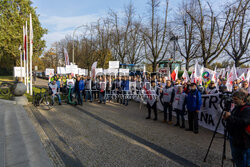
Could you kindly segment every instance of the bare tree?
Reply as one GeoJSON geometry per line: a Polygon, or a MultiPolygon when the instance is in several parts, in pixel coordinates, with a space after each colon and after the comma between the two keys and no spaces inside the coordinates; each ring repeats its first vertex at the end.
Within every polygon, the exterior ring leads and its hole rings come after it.
{"type": "Polygon", "coordinates": [[[152,71],[156,71],[157,64],[165,58],[168,49],[169,43],[169,41],[167,41],[167,28],[168,8],[168,0],[166,0],[166,6],[165,6],[163,22],[160,20],[162,20],[157,13],[158,11],[159,13],[160,1],[158,0],[150,0],[149,3],[151,11],[150,22],[150,27],[145,26],[142,30],[143,35],[142,35],[144,47],[144,52],[147,60],[151,63],[152,63],[152,71]]]}
{"type": "Polygon", "coordinates": [[[187,71],[191,65],[190,64],[191,61],[198,57],[197,54],[199,50],[200,46],[200,42],[198,38],[199,36],[197,35],[199,30],[195,23],[193,19],[191,19],[189,15],[186,13],[189,12],[193,14],[191,15],[197,15],[197,4],[195,1],[197,0],[194,0],[190,1],[183,1],[183,3],[179,10],[180,12],[179,17],[175,20],[180,20],[180,22],[181,23],[177,24],[181,26],[181,30],[179,38],[177,44],[177,49],[181,56],[181,57],[185,59],[185,67],[187,71]]]}
{"type": "Polygon", "coordinates": [[[233,25],[231,25],[231,27],[233,30],[232,34],[232,38],[230,40],[229,46],[225,49],[226,53],[232,58],[234,62],[236,67],[238,67],[243,64],[249,62],[250,62],[250,57],[247,53],[247,50],[249,50],[250,36],[250,22],[249,18],[250,0],[245,0],[241,5],[240,11],[239,14],[238,23],[233,29],[233,25]]]}
{"type": "Polygon", "coordinates": [[[229,5],[226,9],[224,18],[220,18],[219,15],[215,15],[215,14],[210,4],[208,2],[207,4],[209,8],[209,12],[207,13],[206,13],[204,8],[202,5],[200,0],[197,0],[199,5],[199,16],[195,16],[189,11],[187,12],[189,15],[194,21],[198,27],[199,29],[199,36],[201,44],[201,53],[204,67],[208,67],[214,60],[218,58],[220,54],[224,51],[230,40],[231,39],[233,30],[236,25],[238,16],[239,16],[239,10],[242,3],[242,0],[239,1],[237,7],[233,10],[236,12],[232,12],[232,10],[229,5]]]}

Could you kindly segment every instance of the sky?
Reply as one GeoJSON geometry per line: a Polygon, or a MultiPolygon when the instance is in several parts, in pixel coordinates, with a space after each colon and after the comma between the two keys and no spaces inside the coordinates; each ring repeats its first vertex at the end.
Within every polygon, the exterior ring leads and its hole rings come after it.
{"type": "MultiPolygon", "coordinates": [[[[129,4],[131,1],[135,7],[137,13],[143,16],[147,15],[149,12],[149,7],[147,3],[150,0],[32,0],[33,5],[31,6],[36,7],[36,11],[39,16],[40,21],[43,27],[48,29],[48,34],[45,35],[44,38],[46,41],[46,46],[47,46],[46,50],[49,49],[54,42],[59,41],[65,37],[65,35],[72,35],[75,28],[84,24],[89,24],[97,21],[101,17],[106,16],[110,8],[111,9],[119,12],[123,11],[125,5],[129,4]]],[[[169,0],[169,6],[172,12],[174,12],[182,1],[183,0],[169,0]]],[[[162,5],[164,5],[165,0],[162,0],[162,5]]]]}

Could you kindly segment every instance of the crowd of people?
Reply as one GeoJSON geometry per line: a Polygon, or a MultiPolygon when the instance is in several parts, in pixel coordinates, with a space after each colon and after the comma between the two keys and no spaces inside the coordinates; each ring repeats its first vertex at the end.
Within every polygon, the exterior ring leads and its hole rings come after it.
{"type": "MultiPolygon", "coordinates": [[[[227,93],[229,92],[226,78],[219,77],[216,83],[208,79],[197,84],[189,81],[185,83],[184,79],[178,79],[175,81],[168,80],[166,76],[151,75],[139,76],[141,75],[133,76],[122,76],[100,75],[93,78],[89,76],[83,76],[77,75],[73,77],[70,75],[66,76],[54,75],[50,81],[49,86],[52,91],[53,102],[54,104],[54,97],[58,96],[59,104],[61,104],[60,92],[70,92],[71,98],[73,98],[73,93],[77,100],[77,104],[82,105],[84,100],[86,102],[88,101],[93,102],[96,98],[101,103],[105,104],[107,100],[115,99],[116,102],[127,106],[131,99],[138,100],[143,100],[146,102],[148,110],[148,115],[146,119],[151,119],[151,110],[154,110],[154,120],[158,120],[157,102],[160,101],[162,103],[164,110],[164,116],[163,121],[171,125],[172,123],[172,113],[176,111],[176,122],[174,125],[185,129],[185,121],[184,116],[188,114],[188,126],[187,131],[193,131],[196,135],[198,132],[198,117],[200,109],[201,109],[202,101],[201,95],[206,94],[227,93]]],[[[243,118],[236,112],[228,113],[223,117],[231,127],[229,132],[232,136],[230,140],[232,151],[232,156],[239,159],[239,154],[245,151],[244,157],[246,154],[250,155],[249,149],[245,147],[249,147],[249,140],[250,126],[247,137],[243,138],[239,137],[239,135],[244,136],[246,132],[238,131],[236,129],[236,138],[235,133],[234,126],[241,127],[249,126],[249,115],[250,117],[249,109],[249,82],[238,79],[233,82],[231,93],[233,93],[233,99],[236,99],[235,104],[239,103],[239,99],[243,99],[241,106],[242,105],[248,106],[240,110],[246,110],[243,118]],[[240,144],[244,149],[239,153],[236,149],[240,144]],[[239,141],[243,142],[238,145],[239,141]]],[[[244,162],[248,163],[249,158],[245,157],[244,162]]]]}

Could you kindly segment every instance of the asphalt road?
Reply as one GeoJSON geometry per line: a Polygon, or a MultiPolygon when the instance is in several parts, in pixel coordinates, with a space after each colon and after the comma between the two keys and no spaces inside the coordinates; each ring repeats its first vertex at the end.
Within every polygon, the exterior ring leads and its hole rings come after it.
{"type": "MultiPolygon", "coordinates": [[[[30,106],[26,108],[29,115],[32,119],[41,138],[41,140],[48,154],[56,166],[70,166],[74,167],[81,166],[105,166],[110,167],[115,166],[128,167],[135,166],[151,166],[155,167],[168,166],[221,166],[221,161],[223,141],[222,135],[217,134],[212,146],[206,162],[204,164],[203,160],[213,133],[210,131],[200,127],[200,134],[195,134],[162,122],[163,117],[163,113],[159,113],[159,121],[146,120],[147,110],[139,111],[139,103],[130,102],[128,107],[112,102],[107,104],[89,103],[85,103],[81,106],[76,107],[65,104],[61,106],[57,105],[50,110],[45,110],[30,106]]],[[[232,166],[229,146],[227,142],[227,160],[224,161],[225,166],[232,166]]]]}

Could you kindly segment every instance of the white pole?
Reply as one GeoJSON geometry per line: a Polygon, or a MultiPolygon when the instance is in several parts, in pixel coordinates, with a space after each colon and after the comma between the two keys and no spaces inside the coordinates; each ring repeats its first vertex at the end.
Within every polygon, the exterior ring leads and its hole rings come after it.
{"type": "Polygon", "coordinates": [[[32,16],[30,13],[30,94],[31,96],[33,92],[32,89],[32,79],[33,81],[32,74],[32,63],[33,49],[33,33],[32,20],[32,16]]]}
{"type": "MultiPolygon", "coordinates": [[[[26,77],[26,47],[23,47],[24,59],[24,81],[26,86],[27,84],[27,83],[26,80],[27,82],[26,77]]],[[[26,46],[26,39],[25,41],[26,37],[26,31],[24,26],[23,25],[23,30],[24,38],[23,42],[24,42],[23,46],[26,46]]]]}
{"type": "Polygon", "coordinates": [[[28,39],[27,24],[27,20],[26,23],[26,40],[27,38],[26,43],[26,53],[27,57],[26,55],[27,61],[26,62],[26,66],[27,70],[26,68],[26,72],[27,86],[26,84],[27,89],[27,93],[29,93],[29,77],[28,64],[29,66],[28,61],[28,39]]]}
{"type": "Polygon", "coordinates": [[[22,50],[21,49],[22,47],[21,44],[19,48],[20,52],[20,60],[21,74],[21,81],[23,81],[22,76],[23,76],[22,73],[23,75],[22,70],[22,50]]]}

